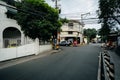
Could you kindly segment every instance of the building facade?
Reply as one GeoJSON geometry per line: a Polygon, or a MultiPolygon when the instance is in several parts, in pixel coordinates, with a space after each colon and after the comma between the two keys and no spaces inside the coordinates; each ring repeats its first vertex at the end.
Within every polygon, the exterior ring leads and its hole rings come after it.
{"type": "MultiPolygon", "coordinates": [[[[52,48],[51,44],[41,45],[39,45],[39,40],[37,39],[33,41],[33,40],[29,38],[24,35],[23,31],[21,31],[21,27],[17,24],[17,21],[13,19],[7,18],[6,12],[9,11],[7,10],[9,9],[4,6],[0,5],[0,61],[4,61],[14,59],[25,56],[32,55],[36,55],[44,52],[47,51],[51,50],[52,48]]],[[[8,5],[4,2],[0,1],[0,4],[3,4],[8,5]]]]}
{"type": "Polygon", "coordinates": [[[79,21],[75,20],[71,20],[67,23],[63,24],[62,28],[61,26],[62,31],[60,33],[60,42],[62,41],[66,41],[64,40],[69,41],[74,42],[72,41],[77,40],[78,43],[82,43],[83,41],[83,27],[79,21]]]}
{"type": "MultiPolygon", "coordinates": [[[[17,21],[13,19],[7,18],[6,11],[7,13],[7,8],[4,6],[0,5],[0,48],[6,48],[18,46],[26,44],[32,42],[32,40],[27,37],[25,37],[25,36],[21,30],[21,28],[17,23],[17,21]]],[[[5,2],[1,1],[0,2],[2,4],[7,4],[5,2]]]]}

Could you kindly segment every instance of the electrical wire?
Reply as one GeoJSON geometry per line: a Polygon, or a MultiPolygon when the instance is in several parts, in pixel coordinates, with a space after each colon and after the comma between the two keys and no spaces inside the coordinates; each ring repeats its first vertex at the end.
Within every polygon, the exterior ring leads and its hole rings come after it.
{"type": "MultiPolygon", "coordinates": [[[[36,11],[35,10],[33,11],[33,10],[25,11],[26,10],[19,9],[13,6],[10,5],[2,4],[0,3],[1,6],[3,6],[20,11],[20,12],[23,12],[28,14],[32,14],[32,15],[38,16],[38,17],[41,17],[41,18],[46,18],[40,14],[44,14],[44,13],[38,11],[36,11]]],[[[60,16],[63,16],[64,15],[65,16],[65,15],[69,15],[68,17],[75,17],[73,19],[75,19],[75,20],[80,20],[81,21],[81,20],[85,22],[85,20],[89,20],[89,21],[87,21],[88,24],[89,22],[94,23],[94,22],[91,21],[90,20],[96,20],[96,21],[101,20],[98,17],[94,17],[94,18],[84,18],[84,19],[81,19],[81,15],[79,15],[80,13],[79,14],[78,13],[60,14],[60,16]],[[69,16],[73,14],[76,14],[80,16],[69,16]],[[75,18],[76,18],[76,19],[75,18]]],[[[120,15],[117,15],[117,16],[111,16],[111,17],[117,17],[117,18],[120,17],[120,15]]],[[[94,15],[94,14],[91,14],[94,15]]],[[[107,18],[107,17],[104,17],[107,18]]],[[[72,19],[72,18],[71,18],[72,19]]]]}
{"type": "Polygon", "coordinates": [[[45,17],[39,14],[44,14],[44,13],[36,11],[32,11],[31,9],[31,11],[27,11],[20,9],[19,9],[15,7],[10,5],[2,4],[0,3],[1,6],[4,6],[18,11],[25,13],[34,15],[39,17],[43,18],[45,17]]]}

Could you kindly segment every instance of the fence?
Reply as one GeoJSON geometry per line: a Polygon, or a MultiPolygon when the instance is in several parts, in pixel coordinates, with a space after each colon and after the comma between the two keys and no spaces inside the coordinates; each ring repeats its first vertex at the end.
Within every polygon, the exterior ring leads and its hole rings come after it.
{"type": "Polygon", "coordinates": [[[38,43],[32,43],[30,44],[29,44],[17,47],[9,48],[4,48],[0,49],[0,61],[3,61],[16,58],[30,55],[34,55],[35,54],[36,55],[45,51],[51,50],[52,48],[52,46],[50,45],[40,45],[40,47],[38,43]]]}
{"type": "Polygon", "coordinates": [[[110,57],[107,51],[103,51],[105,52],[101,52],[99,58],[99,64],[98,75],[98,79],[96,80],[115,80],[114,76],[115,76],[114,68],[114,64],[110,61],[110,57]]]}

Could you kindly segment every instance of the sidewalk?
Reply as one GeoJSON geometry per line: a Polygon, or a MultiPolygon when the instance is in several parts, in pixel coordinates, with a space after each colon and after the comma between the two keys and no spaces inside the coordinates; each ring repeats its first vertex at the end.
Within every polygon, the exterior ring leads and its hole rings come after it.
{"type": "Polygon", "coordinates": [[[120,56],[119,56],[113,51],[108,51],[110,55],[111,59],[111,60],[114,64],[115,74],[115,80],[120,80],[120,56]]]}
{"type": "Polygon", "coordinates": [[[49,55],[54,54],[52,53],[56,53],[62,50],[51,50],[49,51],[48,51],[41,53],[37,55],[31,55],[19,58],[14,59],[1,62],[0,63],[0,69],[6,68],[12,66],[25,62],[36,59],[49,55]]]}

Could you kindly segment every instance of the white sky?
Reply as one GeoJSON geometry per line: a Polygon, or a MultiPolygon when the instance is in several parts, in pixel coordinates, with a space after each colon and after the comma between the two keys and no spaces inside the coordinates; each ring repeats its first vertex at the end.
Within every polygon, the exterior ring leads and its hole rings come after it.
{"type": "MultiPolygon", "coordinates": [[[[69,13],[69,16],[76,16],[77,15],[77,17],[82,17],[80,15],[81,14],[88,13],[88,12],[92,13],[93,18],[94,17],[96,17],[95,11],[98,10],[98,0],[59,0],[61,1],[58,0],[58,4],[62,5],[61,6],[61,10],[62,10],[61,14],[65,14],[63,15],[67,14],[67,17],[69,13]],[[79,16],[78,15],[79,14],[79,16]]],[[[100,28],[100,24],[85,24],[85,28],[94,28],[99,29],[100,28]]],[[[52,0],[45,0],[47,3],[53,7],[56,5],[54,4],[56,3],[52,2],[52,0]]],[[[83,16],[86,18],[90,16],[91,14],[89,15],[83,16]]]]}

